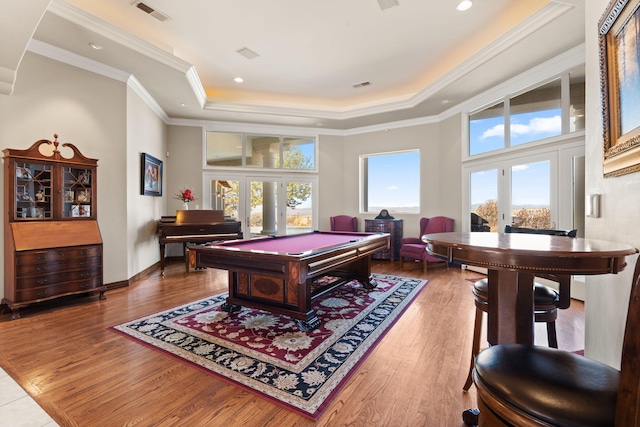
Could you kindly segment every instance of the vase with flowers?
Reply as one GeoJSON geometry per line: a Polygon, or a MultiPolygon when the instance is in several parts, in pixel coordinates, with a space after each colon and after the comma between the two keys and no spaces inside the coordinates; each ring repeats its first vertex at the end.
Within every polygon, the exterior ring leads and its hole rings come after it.
{"type": "Polygon", "coordinates": [[[175,196],[176,199],[181,200],[184,204],[184,210],[188,210],[189,208],[189,202],[196,200],[196,197],[190,189],[186,188],[184,189],[179,191],[175,196]]]}

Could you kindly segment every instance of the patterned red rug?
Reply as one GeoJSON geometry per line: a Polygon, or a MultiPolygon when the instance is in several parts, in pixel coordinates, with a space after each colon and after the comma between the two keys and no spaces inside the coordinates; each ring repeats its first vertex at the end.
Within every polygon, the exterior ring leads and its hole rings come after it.
{"type": "Polygon", "coordinates": [[[167,353],[179,359],[312,419],[318,418],[361,363],[426,285],[425,280],[383,275],[372,275],[378,285],[374,290],[366,290],[358,282],[351,282],[332,291],[313,301],[313,307],[322,324],[313,331],[301,332],[292,318],[244,307],[237,313],[227,313],[220,308],[227,298],[225,293],[118,325],[112,329],[153,348],[167,353]]]}

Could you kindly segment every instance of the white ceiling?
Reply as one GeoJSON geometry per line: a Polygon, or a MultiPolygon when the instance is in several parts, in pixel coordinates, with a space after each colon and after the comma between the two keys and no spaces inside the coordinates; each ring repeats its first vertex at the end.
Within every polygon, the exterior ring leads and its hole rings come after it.
{"type": "Polygon", "coordinates": [[[133,75],[167,117],[341,129],[349,129],[440,114],[453,106],[584,42],[584,0],[475,0],[472,8],[462,13],[454,10],[459,0],[397,0],[398,5],[382,10],[377,0],[236,0],[224,2],[216,0],[144,0],[145,4],[170,18],[163,22],[137,8],[132,0],[1,0],[0,11],[0,93],[11,94],[19,71],[19,62],[26,49],[95,71],[125,77],[133,75]],[[245,47],[260,55],[250,60],[236,52],[245,47]],[[90,42],[103,46],[102,50],[91,49],[90,42]],[[238,75],[245,79],[240,85],[232,80],[238,75]],[[365,81],[371,84],[357,88],[352,86],[365,81]]]}

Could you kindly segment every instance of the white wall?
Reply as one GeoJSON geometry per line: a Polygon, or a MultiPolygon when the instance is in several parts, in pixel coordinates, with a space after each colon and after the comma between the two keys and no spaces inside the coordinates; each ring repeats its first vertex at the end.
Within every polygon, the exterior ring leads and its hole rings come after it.
{"type": "MultiPolygon", "coordinates": [[[[126,218],[125,213],[128,188],[123,166],[126,142],[125,123],[125,109],[126,87],[124,83],[103,77],[27,52],[21,64],[13,95],[0,95],[0,139],[2,148],[26,149],[39,139],[53,139],[53,134],[58,132],[60,143],[73,143],[85,156],[98,159],[98,222],[104,242],[104,282],[109,283],[127,279],[127,264],[123,263],[122,242],[126,240],[126,218]]],[[[0,191],[4,191],[3,182],[0,191]]]]}
{"type": "Polygon", "coordinates": [[[126,148],[126,156],[121,157],[124,163],[120,168],[113,168],[116,174],[126,170],[126,204],[117,207],[119,215],[126,216],[126,226],[119,230],[117,236],[108,236],[114,246],[120,246],[118,265],[127,265],[127,278],[131,278],[138,273],[151,266],[159,260],[159,248],[156,236],[157,220],[164,214],[167,197],[167,175],[164,155],[167,149],[167,127],[164,123],[135,92],[131,87],[127,86],[126,114],[127,121],[126,128],[127,141],[126,148]],[[146,153],[162,161],[164,167],[162,183],[164,197],[141,195],[141,181],[142,153],[146,153]],[[122,247],[123,240],[127,242],[126,247],[122,247]]]}
{"type": "Polygon", "coordinates": [[[460,153],[460,134],[459,115],[453,118],[440,123],[433,123],[348,136],[344,140],[344,213],[359,216],[361,220],[374,218],[378,213],[359,214],[359,159],[361,155],[413,149],[420,149],[420,165],[421,169],[420,198],[421,210],[419,214],[394,214],[395,219],[403,219],[403,236],[419,237],[419,218],[441,215],[452,217],[459,223],[461,212],[460,184],[461,180],[460,173],[461,158],[460,153]]]}
{"type": "Polygon", "coordinates": [[[196,209],[196,204],[201,209],[209,209],[209,207],[204,207],[202,203],[203,192],[209,189],[202,189],[203,155],[203,131],[201,127],[178,126],[169,126],[168,133],[168,141],[167,150],[170,156],[165,158],[166,193],[167,201],[165,215],[175,215],[176,210],[183,209],[183,203],[175,198],[176,194],[185,188],[189,188],[195,193],[197,200],[190,203],[189,209],[196,209]]]}
{"type": "Polygon", "coordinates": [[[358,213],[358,208],[357,203],[347,200],[344,189],[348,174],[350,180],[357,179],[353,174],[347,172],[345,168],[344,139],[342,136],[335,136],[322,135],[318,138],[319,148],[319,156],[318,161],[319,169],[318,226],[318,230],[330,230],[330,222],[329,217],[337,215],[349,215],[359,217],[359,230],[364,231],[364,221],[358,213]]]}
{"type": "MultiPolygon", "coordinates": [[[[603,149],[599,76],[598,21],[610,0],[591,0],[586,3],[586,79],[587,83],[586,102],[586,194],[602,194],[601,218],[586,218],[586,237],[591,238],[624,242],[640,248],[640,228],[637,223],[640,211],[640,172],[613,178],[603,178],[602,157],[603,149]]],[[[585,354],[619,369],[620,364],[621,348],[632,274],[636,257],[631,257],[629,264],[625,271],[617,275],[587,276],[586,285],[585,315],[586,321],[585,354]]]]}
{"type": "MultiPolygon", "coordinates": [[[[461,203],[460,193],[461,189],[461,119],[459,114],[442,122],[360,134],[349,136],[319,135],[318,140],[319,151],[318,155],[319,175],[318,219],[317,228],[324,231],[330,229],[329,216],[341,214],[359,217],[360,230],[364,230],[364,218],[374,218],[378,213],[361,214],[359,210],[359,194],[360,190],[359,167],[360,155],[412,149],[421,149],[422,182],[420,188],[422,208],[420,214],[395,216],[404,220],[404,236],[415,236],[419,235],[419,219],[423,216],[445,215],[460,221],[461,203]]],[[[183,187],[193,188],[200,199],[206,189],[202,188],[202,127],[170,125],[168,129],[168,150],[170,154],[165,160],[167,190],[167,216],[181,208],[181,203],[173,198],[174,193],[183,187]]],[[[240,124],[235,131],[244,132],[240,124]]]]}
{"type": "Polygon", "coordinates": [[[166,151],[166,125],[126,83],[111,79],[27,52],[21,64],[14,94],[10,96],[0,96],[0,132],[3,148],[27,148],[40,139],[53,139],[53,134],[58,133],[60,142],[74,143],[85,156],[98,159],[97,187],[97,215],[103,241],[103,276],[105,284],[125,281],[158,261],[159,253],[155,234],[157,219],[164,214],[165,197],[141,196],[140,191],[141,152],[146,152],[161,159],[166,151]]]}

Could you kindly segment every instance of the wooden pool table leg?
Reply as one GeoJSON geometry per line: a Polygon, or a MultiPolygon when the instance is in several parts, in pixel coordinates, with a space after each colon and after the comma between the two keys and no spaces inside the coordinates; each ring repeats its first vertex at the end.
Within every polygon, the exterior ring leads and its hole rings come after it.
{"type": "Polygon", "coordinates": [[[223,310],[229,313],[231,313],[239,311],[241,309],[241,305],[231,304],[230,304],[226,302],[221,305],[222,310],[223,310]]]}
{"type": "Polygon", "coordinates": [[[356,279],[363,285],[364,288],[369,290],[374,289],[377,287],[377,282],[369,276],[369,277],[366,278],[366,280],[362,280],[361,278],[356,279]]]}
{"type": "Polygon", "coordinates": [[[298,326],[301,331],[306,332],[312,331],[319,327],[321,323],[320,318],[319,320],[315,314],[313,316],[306,320],[294,319],[294,320],[298,326]]]}

